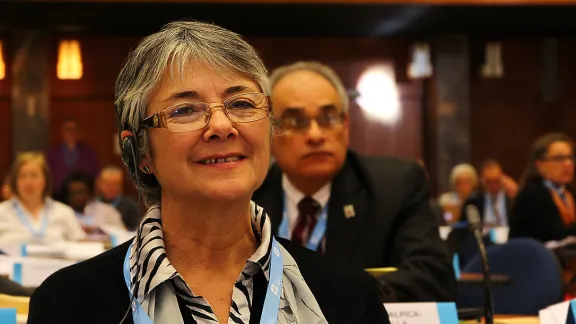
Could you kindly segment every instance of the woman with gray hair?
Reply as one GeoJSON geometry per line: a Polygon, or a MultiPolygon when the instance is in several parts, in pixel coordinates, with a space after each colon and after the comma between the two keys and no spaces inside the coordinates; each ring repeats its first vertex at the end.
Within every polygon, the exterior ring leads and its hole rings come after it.
{"type": "Polygon", "coordinates": [[[116,107],[122,142],[123,158],[132,179],[144,195],[149,209],[140,225],[135,239],[93,259],[58,272],[45,281],[32,298],[28,323],[347,323],[389,323],[377,293],[374,280],[364,272],[350,269],[342,265],[329,265],[313,252],[274,237],[267,214],[250,200],[253,192],[262,184],[268,170],[273,123],[268,97],[269,89],[267,71],[254,49],[238,35],[214,25],[195,22],[178,22],[167,25],[163,30],[144,39],[130,55],[118,78],[116,89],[116,107]],[[86,313],[94,304],[101,311],[86,313]]]}

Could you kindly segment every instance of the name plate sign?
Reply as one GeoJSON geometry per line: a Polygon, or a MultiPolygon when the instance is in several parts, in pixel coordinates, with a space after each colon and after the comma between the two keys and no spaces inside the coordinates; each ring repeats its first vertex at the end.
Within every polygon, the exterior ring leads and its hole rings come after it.
{"type": "Polygon", "coordinates": [[[569,300],[548,307],[539,311],[539,319],[541,324],[576,324],[575,320],[576,316],[576,300],[569,300]]]}
{"type": "Polygon", "coordinates": [[[384,305],[388,313],[390,322],[392,324],[458,324],[458,317],[456,307],[454,303],[385,303],[384,305]]]}

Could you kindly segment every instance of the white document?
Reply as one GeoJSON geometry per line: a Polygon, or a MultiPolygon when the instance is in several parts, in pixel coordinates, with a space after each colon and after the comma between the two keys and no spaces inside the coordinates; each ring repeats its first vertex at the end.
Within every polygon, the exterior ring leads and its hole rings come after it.
{"type": "Polygon", "coordinates": [[[27,287],[38,287],[45,279],[58,270],[76,263],[75,261],[55,259],[39,258],[15,257],[0,256],[0,274],[4,275],[8,275],[10,279],[27,287]]]}
{"type": "Polygon", "coordinates": [[[446,240],[452,229],[452,227],[450,226],[440,226],[439,229],[440,237],[444,240],[446,240]]]}
{"type": "Polygon", "coordinates": [[[451,303],[386,303],[384,305],[388,313],[390,322],[392,324],[457,324],[458,321],[455,304],[451,303]],[[449,307],[444,307],[442,311],[441,310],[444,305],[449,307]]]}
{"type": "Polygon", "coordinates": [[[548,307],[544,309],[539,311],[539,316],[541,324],[566,324],[568,316],[568,313],[570,309],[570,301],[566,301],[548,307]]]}

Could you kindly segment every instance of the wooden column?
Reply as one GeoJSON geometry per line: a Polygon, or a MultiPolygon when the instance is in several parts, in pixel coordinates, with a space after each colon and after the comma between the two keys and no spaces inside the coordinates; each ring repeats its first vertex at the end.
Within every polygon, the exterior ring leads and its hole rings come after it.
{"type": "Polygon", "coordinates": [[[12,125],[12,155],[22,151],[33,150],[46,151],[49,137],[49,118],[48,114],[49,96],[49,75],[54,69],[48,66],[49,37],[46,33],[35,31],[19,31],[14,34],[11,44],[13,56],[12,66],[11,91],[12,125]]]}

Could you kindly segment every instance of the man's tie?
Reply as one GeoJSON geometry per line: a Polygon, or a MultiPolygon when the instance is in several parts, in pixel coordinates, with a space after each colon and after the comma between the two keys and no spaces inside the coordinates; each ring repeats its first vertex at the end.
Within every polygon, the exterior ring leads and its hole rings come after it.
{"type": "Polygon", "coordinates": [[[298,204],[297,208],[299,213],[296,225],[292,232],[291,240],[296,243],[302,246],[306,246],[308,239],[315,226],[317,221],[316,217],[318,212],[320,209],[320,204],[310,196],[305,196],[298,204]]]}

